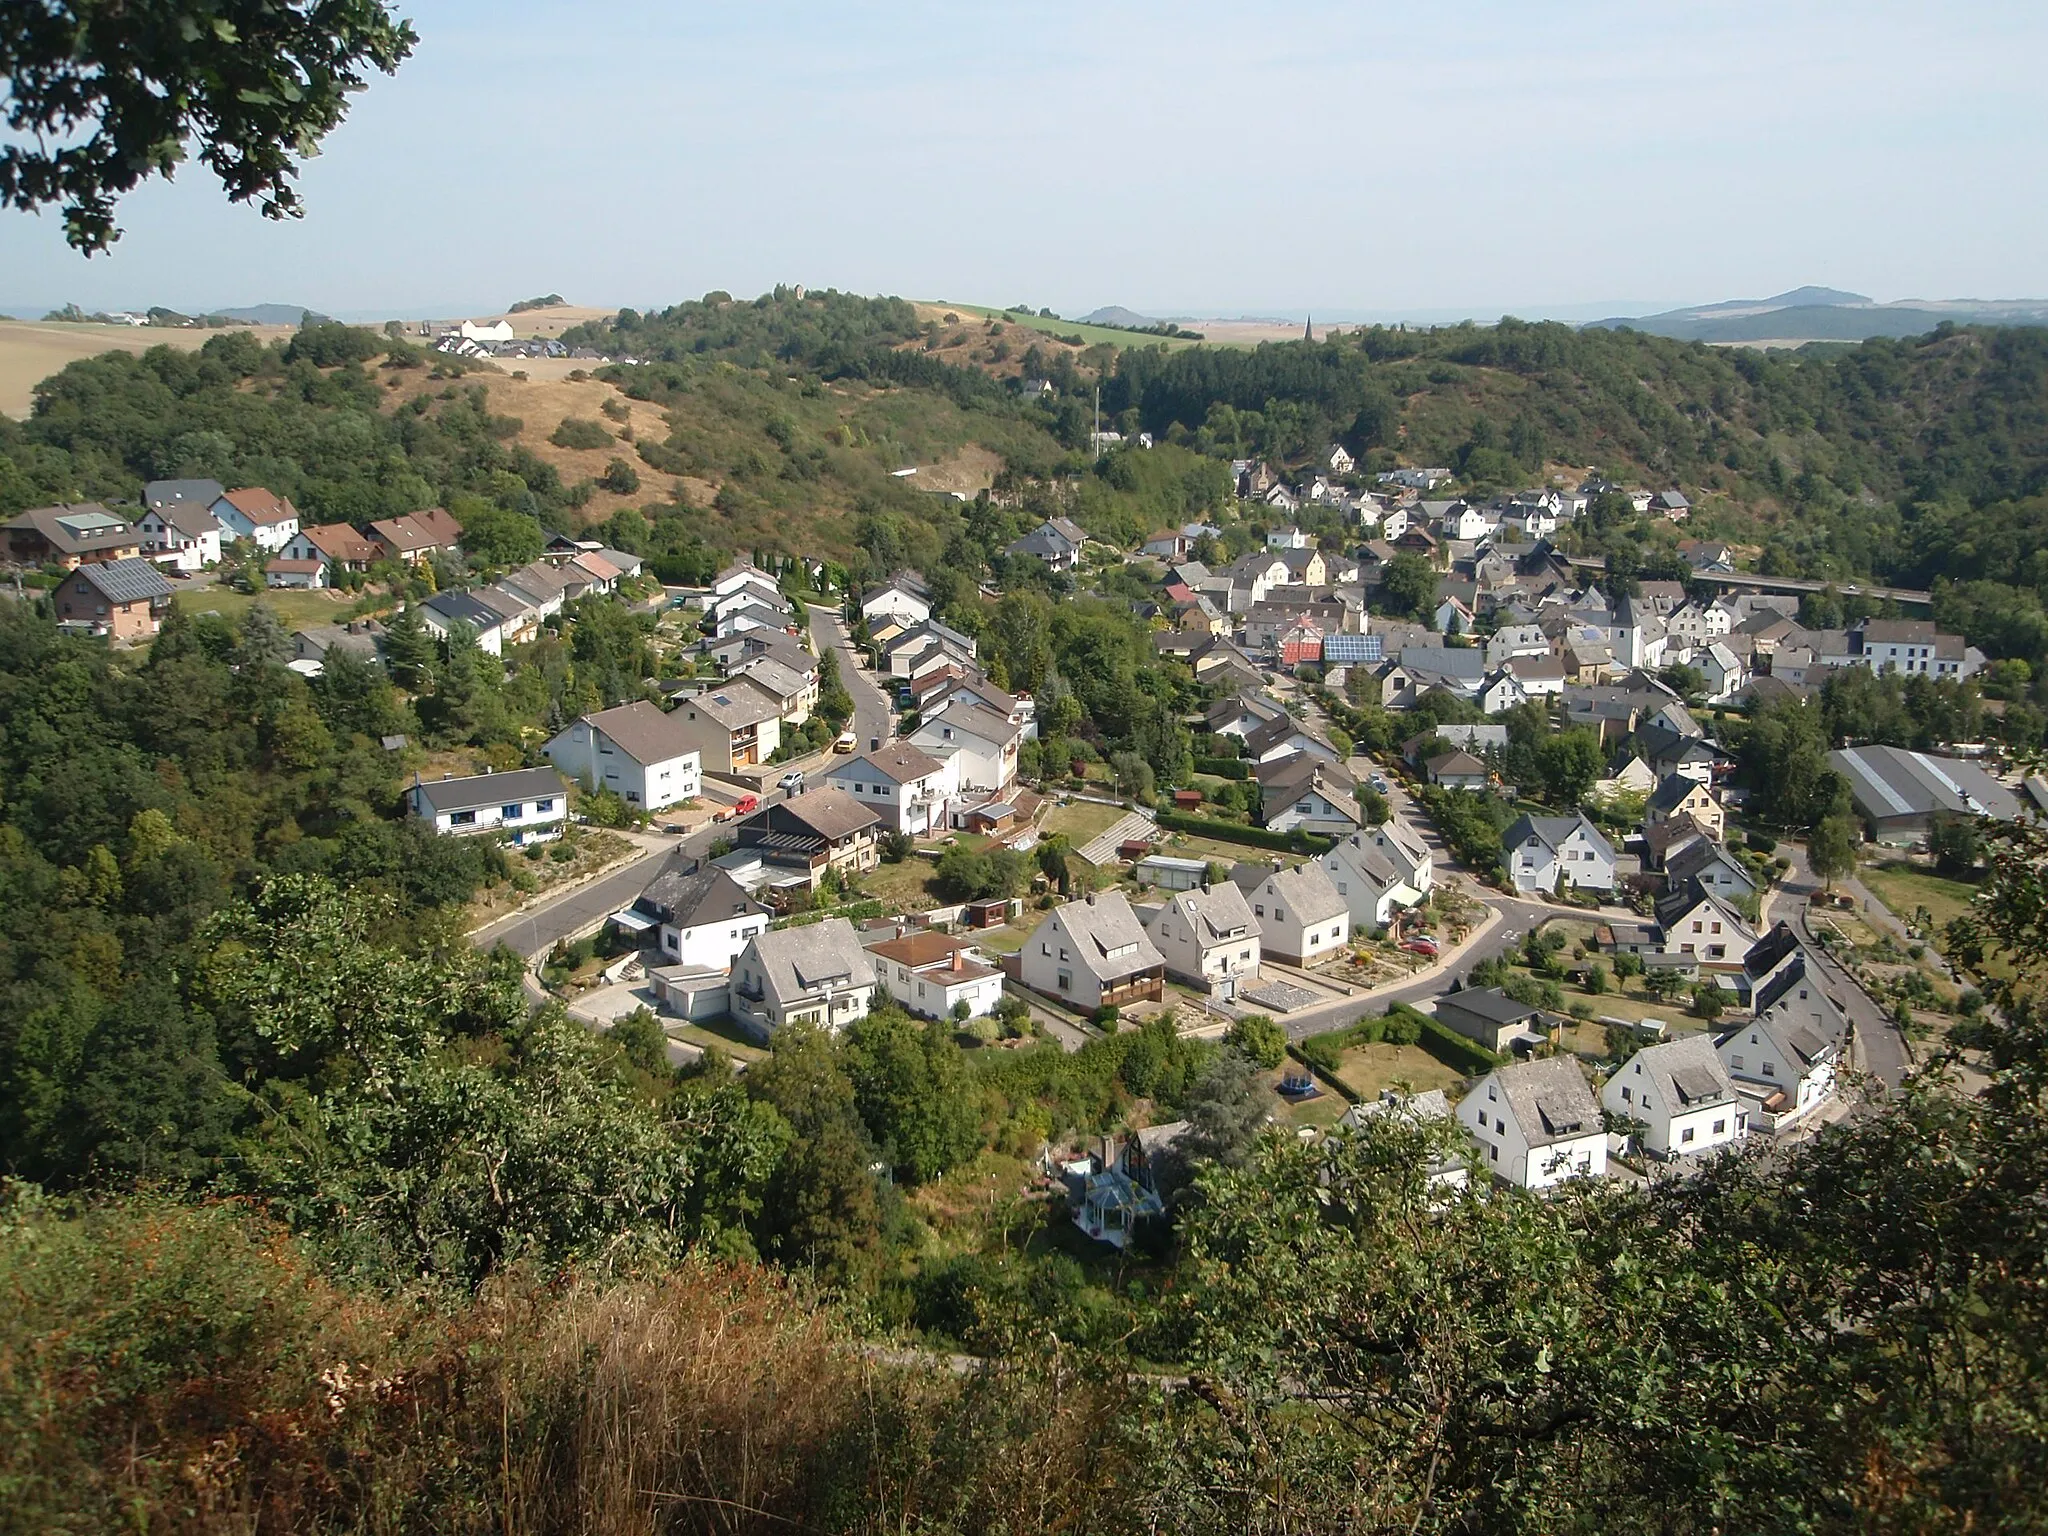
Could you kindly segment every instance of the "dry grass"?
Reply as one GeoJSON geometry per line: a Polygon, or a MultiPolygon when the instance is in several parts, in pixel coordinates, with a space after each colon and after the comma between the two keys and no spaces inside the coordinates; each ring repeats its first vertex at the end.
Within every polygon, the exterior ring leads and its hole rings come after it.
{"type": "Polygon", "coordinates": [[[1382,1089],[1400,1084],[1412,1092],[1454,1088],[1464,1080],[1462,1074],[1419,1046],[1379,1042],[1355,1046],[1345,1051],[1340,1058],[1338,1077],[1361,1100],[1375,1099],[1382,1089]]]}
{"type": "MultiPolygon", "coordinates": [[[[203,329],[182,329],[0,320],[0,414],[21,418],[29,414],[35,384],[73,362],[116,350],[139,354],[161,344],[184,350],[195,350],[218,331],[203,329]]],[[[262,342],[292,335],[292,327],[246,327],[262,342]]]]}
{"type": "MultiPolygon", "coordinates": [[[[630,429],[637,440],[665,443],[670,430],[664,411],[651,403],[631,400],[610,385],[591,378],[567,379],[566,372],[592,364],[566,364],[560,377],[512,378],[511,372],[474,374],[458,382],[457,389],[478,385],[487,388],[491,413],[518,419],[521,430],[507,444],[516,443],[556,469],[566,485],[599,478],[612,458],[622,458],[639,472],[640,490],[625,496],[597,489],[579,515],[588,524],[601,523],[615,511],[667,500],[678,478],[657,472],[638,457],[634,443],[619,438],[621,430],[630,429]],[[566,417],[598,422],[615,440],[605,447],[583,450],[561,448],[549,440],[566,417]],[[602,413],[607,401],[622,403],[628,410],[627,421],[616,421],[602,413]]],[[[387,405],[394,410],[418,393],[439,394],[448,382],[417,377],[388,393],[387,405]]],[[[524,365],[548,360],[505,359],[499,365],[507,370],[528,371],[524,365]]],[[[702,506],[711,492],[701,481],[690,486],[692,499],[702,506]]]]}

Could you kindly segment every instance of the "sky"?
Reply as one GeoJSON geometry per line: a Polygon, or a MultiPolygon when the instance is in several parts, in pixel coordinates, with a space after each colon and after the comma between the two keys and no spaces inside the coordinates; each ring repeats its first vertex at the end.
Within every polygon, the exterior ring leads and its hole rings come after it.
{"type": "Polygon", "coordinates": [[[418,51],[392,79],[378,76],[300,179],[309,214],[281,225],[230,203],[199,164],[124,201],[115,252],[87,260],[64,246],[58,217],[0,212],[0,309],[218,307],[283,301],[355,318],[481,314],[553,290],[582,305],[655,307],[716,288],[750,296],[779,283],[1079,312],[1117,303],[1154,315],[1426,318],[1626,314],[1823,283],[1884,299],[2048,297],[2048,97],[2036,78],[2048,50],[2048,7],[2034,0],[1599,3],[1595,0],[1350,0],[1346,3],[940,3],[417,0],[418,51]]]}

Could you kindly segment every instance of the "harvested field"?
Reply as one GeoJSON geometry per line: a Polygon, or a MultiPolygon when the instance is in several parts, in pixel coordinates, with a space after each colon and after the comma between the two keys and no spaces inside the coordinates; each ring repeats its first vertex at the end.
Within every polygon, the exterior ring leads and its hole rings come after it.
{"type": "MultiPolygon", "coordinates": [[[[217,331],[197,328],[184,329],[48,322],[29,322],[0,319],[0,414],[21,418],[29,414],[35,385],[72,362],[115,350],[139,354],[161,344],[184,350],[196,350],[217,331]]],[[[249,330],[263,342],[292,335],[291,327],[251,326],[235,328],[249,330]]]]}

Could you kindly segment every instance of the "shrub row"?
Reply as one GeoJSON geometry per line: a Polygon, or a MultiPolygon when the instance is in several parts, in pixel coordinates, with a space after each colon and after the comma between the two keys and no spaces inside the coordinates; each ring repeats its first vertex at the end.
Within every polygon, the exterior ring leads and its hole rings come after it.
{"type": "Polygon", "coordinates": [[[1298,830],[1290,833],[1234,824],[1176,812],[1161,810],[1156,813],[1156,821],[1162,827],[1249,846],[1287,852],[1316,854],[1327,851],[1334,844],[1331,838],[1298,830]]]}
{"type": "Polygon", "coordinates": [[[1193,760],[1195,772],[1241,781],[1249,779],[1253,764],[1241,758],[1207,757],[1197,757],[1193,760]]]}
{"type": "Polygon", "coordinates": [[[771,929],[778,930],[809,925],[831,917],[839,917],[855,922],[886,915],[886,903],[880,899],[870,898],[839,906],[791,915],[771,923],[771,929]]]}
{"type": "Polygon", "coordinates": [[[1295,1054],[1315,1071],[1334,1079],[1343,1052],[1356,1046],[1389,1041],[1400,1044],[1417,1044],[1451,1068],[1467,1075],[1481,1074],[1500,1064],[1502,1058],[1409,1005],[1397,1002],[1383,1016],[1363,1019],[1349,1026],[1305,1038],[1295,1046],[1295,1054]]]}

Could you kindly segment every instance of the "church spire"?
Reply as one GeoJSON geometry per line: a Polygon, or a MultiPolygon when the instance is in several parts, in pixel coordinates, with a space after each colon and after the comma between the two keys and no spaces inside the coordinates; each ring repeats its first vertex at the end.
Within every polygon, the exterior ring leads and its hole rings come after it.
{"type": "Polygon", "coordinates": [[[1304,341],[1312,343],[1315,340],[1313,332],[1313,322],[1311,313],[1308,317],[1304,333],[1304,341]]]}

